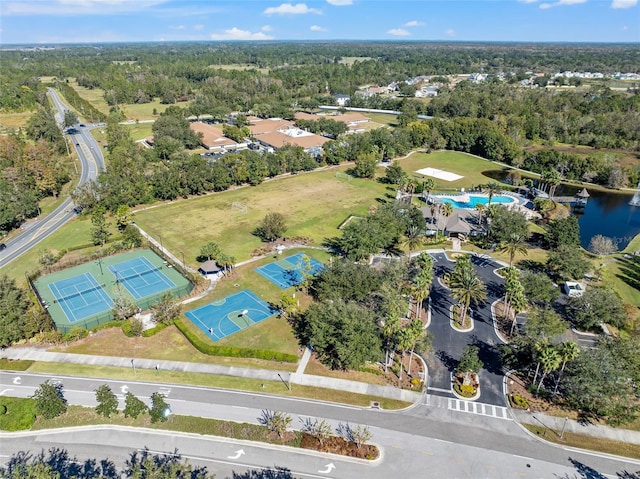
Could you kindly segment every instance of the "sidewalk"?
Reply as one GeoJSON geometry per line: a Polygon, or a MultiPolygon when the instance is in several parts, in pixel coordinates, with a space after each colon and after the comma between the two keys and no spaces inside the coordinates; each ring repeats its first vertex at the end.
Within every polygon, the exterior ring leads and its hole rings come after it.
{"type": "Polygon", "coordinates": [[[387,386],[383,386],[341,379],[298,373],[280,373],[276,370],[269,370],[176,361],[105,356],[51,352],[29,347],[9,347],[0,353],[0,358],[30,360],[45,362],[49,362],[106,366],[155,370],[165,370],[239,377],[270,381],[280,381],[282,376],[289,383],[330,389],[339,390],[414,403],[422,399],[423,394],[387,386]]]}
{"type": "MultiPolygon", "coordinates": [[[[517,422],[527,424],[546,427],[555,431],[559,434],[566,432],[590,436],[632,444],[640,445],[640,432],[626,429],[619,429],[601,425],[595,425],[581,422],[560,417],[551,416],[538,412],[534,413],[512,408],[511,413],[517,422]]],[[[549,434],[555,434],[550,431],[549,434]]]]}

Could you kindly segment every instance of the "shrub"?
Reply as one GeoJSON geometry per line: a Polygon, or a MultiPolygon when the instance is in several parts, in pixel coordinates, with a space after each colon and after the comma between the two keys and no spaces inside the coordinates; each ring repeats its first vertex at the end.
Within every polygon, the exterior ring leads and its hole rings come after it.
{"type": "Polygon", "coordinates": [[[163,330],[172,324],[173,324],[173,322],[168,324],[166,323],[161,323],[156,325],[155,327],[142,331],[141,336],[144,337],[150,337],[154,335],[163,330]]]}
{"type": "Polygon", "coordinates": [[[460,392],[463,396],[468,397],[473,396],[475,393],[475,388],[470,384],[463,384],[461,385],[460,386],[460,392]]]}
{"type": "Polygon", "coordinates": [[[524,409],[528,409],[529,407],[527,400],[525,398],[515,394],[513,394],[509,396],[512,406],[517,407],[524,409]]]}
{"type": "Polygon", "coordinates": [[[130,318],[129,322],[130,326],[130,328],[129,332],[132,337],[138,337],[142,335],[144,331],[143,330],[144,326],[142,321],[138,318],[130,318]]]}
{"type": "Polygon", "coordinates": [[[174,323],[177,328],[194,347],[203,354],[214,356],[253,358],[276,361],[295,363],[299,359],[296,355],[267,350],[263,350],[225,346],[216,346],[199,338],[197,334],[191,330],[188,326],[183,323],[181,319],[177,319],[174,323]]]}
{"type": "Polygon", "coordinates": [[[88,331],[81,327],[73,327],[70,331],[63,336],[63,341],[67,341],[71,342],[79,340],[84,338],[88,335],[88,331]]]}

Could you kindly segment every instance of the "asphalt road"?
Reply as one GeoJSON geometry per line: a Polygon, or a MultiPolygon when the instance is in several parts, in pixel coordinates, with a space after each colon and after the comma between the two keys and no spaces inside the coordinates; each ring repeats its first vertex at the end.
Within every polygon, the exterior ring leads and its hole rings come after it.
{"type": "MultiPolygon", "coordinates": [[[[432,318],[428,330],[432,332],[434,337],[433,342],[434,354],[425,356],[429,369],[429,377],[428,392],[451,398],[451,375],[454,371],[465,347],[470,344],[479,347],[479,357],[484,365],[479,374],[481,396],[477,399],[484,403],[500,406],[506,406],[503,390],[503,372],[501,368],[498,347],[500,341],[495,332],[491,314],[491,304],[502,296],[502,286],[504,282],[493,270],[502,266],[490,259],[484,259],[474,256],[472,262],[481,280],[487,285],[487,301],[477,306],[472,306],[474,327],[471,332],[460,332],[453,329],[450,324],[450,307],[457,302],[452,299],[449,290],[435,279],[430,294],[432,318]]],[[[453,270],[454,262],[448,260],[444,253],[433,253],[435,274],[439,278],[453,270]]]]}
{"type": "MultiPolygon", "coordinates": [[[[19,234],[6,242],[7,248],[0,252],[0,268],[4,267],[46,238],[75,216],[73,210],[74,206],[71,198],[66,198],[56,209],[46,216],[24,223],[19,234]]],[[[69,135],[72,147],[76,152],[80,161],[81,168],[78,186],[97,177],[100,171],[104,170],[104,159],[98,144],[92,136],[89,131],[97,126],[90,125],[84,127],[76,126],[77,133],[69,135]]],[[[56,118],[60,121],[67,107],[60,99],[54,90],[49,89],[49,94],[57,108],[56,118]]]]}
{"type": "Polygon", "coordinates": [[[175,414],[217,418],[255,424],[263,409],[286,411],[294,416],[293,427],[300,427],[299,417],[325,418],[334,426],[341,422],[367,425],[373,433],[372,441],[380,447],[383,453],[381,460],[366,464],[337,456],[328,456],[260,444],[240,443],[227,439],[218,440],[194,435],[133,430],[117,431],[107,427],[89,431],[21,433],[17,435],[1,433],[3,462],[11,454],[19,450],[37,451],[54,446],[63,446],[80,458],[108,457],[119,463],[134,449],[146,446],[155,451],[172,452],[176,448],[193,463],[206,465],[220,477],[258,467],[281,466],[293,471],[295,477],[325,477],[348,478],[360,477],[389,478],[401,473],[407,478],[424,477],[427,470],[430,477],[473,478],[485,477],[504,478],[574,477],[576,470],[595,470],[594,478],[615,477],[616,472],[640,470],[640,463],[550,446],[528,435],[513,421],[457,412],[425,404],[400,412],[388,412],[278,396],[189,386],[102,380],[89,378],[57,377],[16,372],[0,372],[0,395],[28,397],[45,378],[63,382],[68,403],[95,406],[95,388],[106,383],[122,400],[128,390],[147,402],[153,392],[163,393],[175,414]]]}

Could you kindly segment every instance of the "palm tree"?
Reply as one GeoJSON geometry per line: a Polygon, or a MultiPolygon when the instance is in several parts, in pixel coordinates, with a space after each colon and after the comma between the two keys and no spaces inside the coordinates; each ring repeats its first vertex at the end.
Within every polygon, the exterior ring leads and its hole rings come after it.
{"type": "Polygon", "coordinates": [[[484,204],[480,203],[477,203],[475,206],[477,212],[479,217],[479,224],[482,225],[483,221],[483,216],[486,208],[484,204]]]}
{"type": "Polygon", "coordinates": [[[408,367],[408,373],[411,374],[411,369],[412,359],[416,346],[421,339],[425,336],[426,332],[424,325],[420,319],[414,319],[406,328],[408,337],[411,342],[410,353],[410,357],[408,367]]]}
{"type": "Polygon", "coordinates": [[[409,258],[411,258],[413,251],[423,244],[423,236],[422,232],[418,226],[414,225],[410,225],[407,229],[405,236],[404,244],[408,247],[409,251],[409,258]]]}
{"type": "Polygon", "coordinates": [[[401,327],[401,323],[399,317],[395,316],[391,316],[380,322],[381,330],[385,351],[385,372],[388,372],[388,366],[390,353],[395,349],[396,343],[395,339],[397,334],[401,327]]]}
{"type": "Polygon", "coordinates": [[[513,261],[516,253],[520,253],[526,256],[528,252],[526,244],[526,239],[524,236],[514,233],[512,233],[507,239],[503,241],[499,247],[499,252],[507,252],[510,258],[509,267],[513,267],[513,261]]]}
{"type": "Polygon", "coordinates": [[[550,198],[555,194],[555,190],[560,183],[561,179],[560,175],[557,170],[552,168],[544,171],[543,172],[540,179],[544,187],[548,186],[548,191],[550,198]]]}
{"type": "MultiPolygon", "coordinates": [[[[447,218],[453,214],[454,209],[451,203],[444,203],[440,205],[440,211],[442,215],[446,218],[447,218]]],[[[443,234],[446,227],[447,220],[445,219],[443,226],[443,234]]]]}
{"type": "Polygon", "coordinates": [[[430,193],[435,187],[435,180],[431,178],[426,178],[423,182],[423,195],[425,191],[427,193],[424,200],[427,200],[430,195],[430,193]]]}
{"type": "Polygon", "coordinates": [[[540,352],[539,363],[541,364],[543,372],[539,384],[538,382],[537,392],[539,392],[541,386],[546,376],[551,372],[557,370],[561,363],[561,357],[557,350],[552,346],[547,346],[540,352]]]}
{"type": "Polygon", "coordinates": [[[490,182],[486,185],[485,190],[488,194],[488,200],[489,198],[488,205],[490,206],[493,198],[496,194],[500,193],[501,189],[499,184],[495,182],[490,182]]]}
{"type": "Polygon", "coordinates": [[[555,396],[557,392],[561,378],[567,362],[573,360],[580,354],[580,350],[576,343],[571,341],[567,341],[560,344],[558,348],[558,352],[561,359],[562,363],[559,375],[554,388],[553,395],[555,396]]]}
{"type": "Polygon", "coordinates": [[[449,284],[452,296],[459,302],[460,312],[460,326],[464,325],[467,311],[472,303],[476,304],[486,299],[487,296],[485,284],[480,279],[472,268],[464,268],[457,272],[455,270],[450,277],[449,284]]]}

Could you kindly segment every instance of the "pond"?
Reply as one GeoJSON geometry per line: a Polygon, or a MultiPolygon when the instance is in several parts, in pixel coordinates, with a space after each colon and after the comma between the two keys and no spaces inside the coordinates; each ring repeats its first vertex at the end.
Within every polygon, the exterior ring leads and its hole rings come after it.
{"type": "MultiPolygon", "coordinates": [[[[576,214],[580,227],[580,240],[583,247],[587,248],[592,237],[599,234],[613,239],[617,244],[620,250],[624,249],[627,245],[640,231],[640,207],[628,205],[633,195],[592,190],[588,190],[590,197],[584,210],[583,214],[576,214]]],[[[573,196],[580,188],[560,184],[555,194],[559,196],[573,196]]]]}

